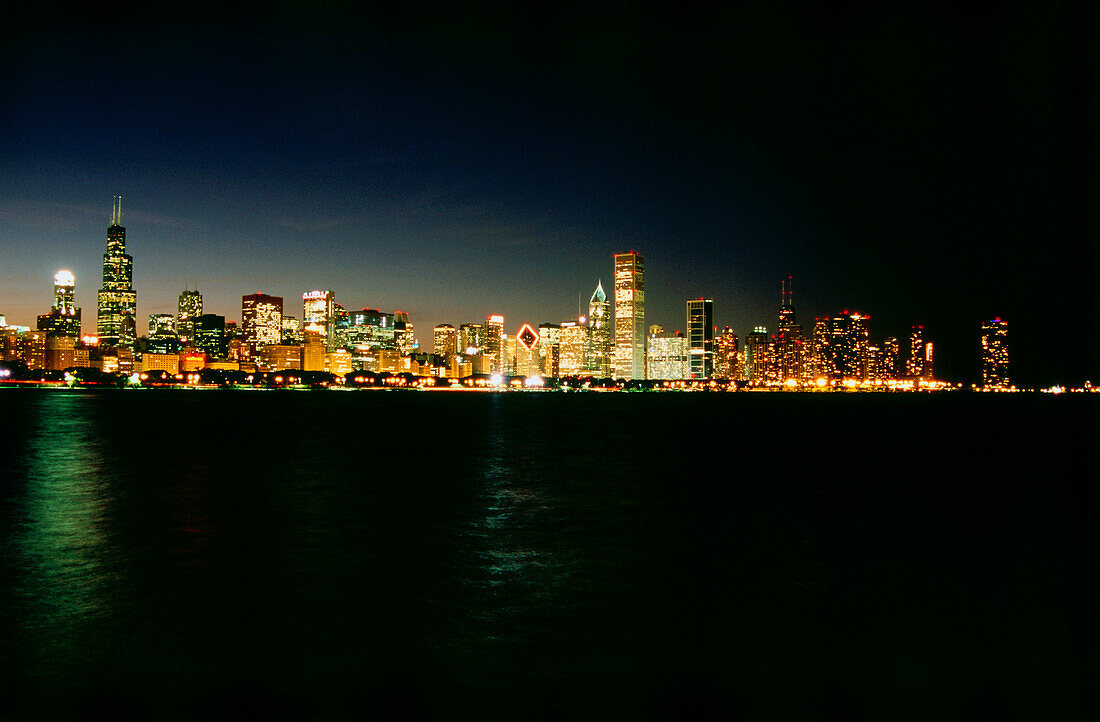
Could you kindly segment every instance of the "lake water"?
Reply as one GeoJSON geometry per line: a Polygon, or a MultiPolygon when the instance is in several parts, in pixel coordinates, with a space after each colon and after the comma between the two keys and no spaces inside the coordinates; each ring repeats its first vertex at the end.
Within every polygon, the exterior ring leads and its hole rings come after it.
{"type": "Polygon", "coordinates": [[[370,712],[405,718],[1085,719],[1094,711],[1100,607],[1096,452],[1100,421],[1096,396],[783,394],[541,394],[0,390],[0,595],[4,700],[24,717],[48,714],[192,718],[226,710],[242,715],[291,711],[300,716],[370,712]]]}

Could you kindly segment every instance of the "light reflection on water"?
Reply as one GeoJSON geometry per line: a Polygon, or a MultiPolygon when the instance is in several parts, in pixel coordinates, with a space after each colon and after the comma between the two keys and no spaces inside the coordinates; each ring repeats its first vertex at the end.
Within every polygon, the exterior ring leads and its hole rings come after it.
{"type": "Polygon", "coordinates": [[[69,393],[42,394],[33,422],[36,426],[23,460],[25,479],[22,517],[17,524],[12,545],[22,573],[16,587],[26,606],[23,616],[38,655],[46,655],[75,644],[82,631],[112,613],[107,599],[117,576],[111,569],[108,512],[111,482],[107,459],[103,457],[94,424],[80,408],[88,400],[69,393]]]}

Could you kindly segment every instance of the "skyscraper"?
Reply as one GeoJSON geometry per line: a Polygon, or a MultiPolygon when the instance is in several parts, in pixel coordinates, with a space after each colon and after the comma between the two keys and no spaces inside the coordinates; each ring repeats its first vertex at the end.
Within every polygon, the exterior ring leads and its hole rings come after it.
{"type": "Polygon", "coordinates": [[[642,379],[645,375],[646,338],[644,324],[644,258],[634,251],[614,255],[615,290],[614,307],[614,353],[612,361],[612,373],[615,378],[630,379],[642,379]]]}
{"type": "Polygon", "coordinates": [[[792,379],[801,381],[809,378],[811,374],[806,367],[805,343],[801,325],[796,322],[793,298],[792,280],[789,276],[781,281],[781,305],[776,342],[776,358],[780,380],[785,381],[792,379]]]}
{"type": "Polygon", "coordinates": [[[559,376],[578,376],[586,371],[585,355],[588,342],[588,327],[576,321],[567,321],[560,324],[559,339],[559,376]]]}
{"type": "Polygon", "coordinates": [[[185,289],[179,296],[178,303],[177,326],[177,334],[182,345],[192,345],[194,340],[194,319],[203,314],[203,301],[201,293],[197,290],[185,289]]]}
{"type": "Polygon", "coordinates": [[[125,229],[121,223],[121,196],[116,196],[110,224],[107,233],[107,250],[103,257],[103,285],[98,295],[97,333],[101,348],[119,347],[132,349],[136,336],[136,293],[132,287],[132,257],[126,253],[125,229]]]}
{"type": "Polygon", "coordinates": [[[686,320],[689,369],[688,379],[708,379],[714,374],[714,345],[713,300],[701,298],[687,301],[686,320]]]}
{"type": "Polygon", "coordinates": [[[998,317],[981,323],[981,373],[983,386],[1004,388],[1010,386],[1009,369],[1009,356],[1007,323],[998,317]]]}
{"type": "Polygon", "coordinates": [[[650,328],[649,337],[647,341],[646,367],[646,378],[657,380],[681,380],[690,377],[690,369],[691,363],[689,359],[688,339],[679,333],[667,334],[660,325],[655,325],[650,328]]]}
{"type": "Polygon", "coordinates": [[[450,324],[443,323],[435,326],[433,330],[434,350],[434,354],[446,357],[448,360],[457,353],[457,333],[455,327],[450,324]]]}
{"type": "Polygon", "coordinates": [[[249,345],[254,353],[260,346],[280,343],[282,338],[283,298],[259,293],[242,296],[242,340],[249,345]]]}
{"type": "Polygon", "coordinates": [[[539,362],[542,375],[557,378],[560,373],[560,345],[561,325],[546,322],[539,324],[538,330],[539,338],[539,362]]]}
{"type": "Polygon", "coordinates": [[[54,277],[54,303],[48,314],[38,316],[37,329],[46,332],[49,337],[60,336],[80,337],[81,329],[81,316],[80,309],[75,306],[75,277],[69,270],[59,270],[54,277]]]}
{"type": "Polygon", "coordinates": [[[906,375],[913,378],[917,378],[924,375],[924,364],[925,354],[923,334],[923,325],[912,325],[910,333],[909,355],[906,365],[906,375]]]}
{"type": "Polygon", "coordinates": [[[303,313],[302,328],[303,334],[307,331],[316,332],[324,343],[326,351],[333,351],[334,336],[335,304],[333,291],[312,290],[303,294],[303,313]]]}
{"type": "Polygon", "coordinates": [[[602,281],[598,281],[597,286],[589,301],[587,322],[588,326],[588,346],[586,350],[586,370],[599,378],[606,378],[611,376],[611,311],[610,304],[602,287],[602,281]]]}
{"type": "Polygon", "coordinates": [[[484,344],[485,354],[491,358],[491,373],[505,373],[507,350],[503,342],[504,328],[504,317],[500,315],[490,315],[486,318],[484,344]]]}
{"type": "Polygon", "coordinates": [[[715,340],[715,374],[718,378],[733,379],[739,379],[738,368],[739,338],[727,325],[715,340]]]}

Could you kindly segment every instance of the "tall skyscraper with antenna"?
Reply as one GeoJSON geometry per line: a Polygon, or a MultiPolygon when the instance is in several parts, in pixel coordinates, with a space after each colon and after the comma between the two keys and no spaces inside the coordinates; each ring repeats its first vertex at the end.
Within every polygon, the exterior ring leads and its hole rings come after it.
{"type": "Polygon", "coordinates": [[[112,210],[111,223],[107,232],[107,249],[103,257],[103,284],[98,296],[97,332],[100,346],[106,348],[133,348],[136,336],[136,293],[132,287],[132,257],[126,253],[125,229],[122,225],[121,196],[116,196],[112,210]]]}
{"type": "Polygon", "coordinates": [[[611,306],[602,287],[602,281],[598,281],[597,286],[589,301],[587,322],[589,331],[586,353],[586,370],[600,378],[611,377],[611,306]]]}
{"type": "Polygon", "coordinates": [[[795,310],[793,300],[792,278],[781,279],[781,305],[778,322],[778,333],[776,339],[776,349],[780,380],[785,381],[792,379],[798,381],[808,379],[811,374],[805,372],[805,344],[801,325],[796,322],[795,310]]]}
{"type": "Polygon", "coordinates": [[[636,252],[630,251],[625,253],[614,254],[614,345],[612,363],[612,373],[615,378],[630,379],[645,379],[646,336],[644,325],[644,258],[636,252]]]}

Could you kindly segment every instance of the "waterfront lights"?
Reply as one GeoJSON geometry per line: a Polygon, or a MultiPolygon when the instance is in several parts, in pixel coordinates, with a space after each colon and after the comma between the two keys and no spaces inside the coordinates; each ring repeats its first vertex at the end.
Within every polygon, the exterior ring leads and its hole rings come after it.
{"type": "Polygon", "coordinates": [[[499,373],[493,373],[490,377],[490,381],[491,385],[495,386],[499,386],[503,385],[504,381],[503,375],[499,373]]]}

